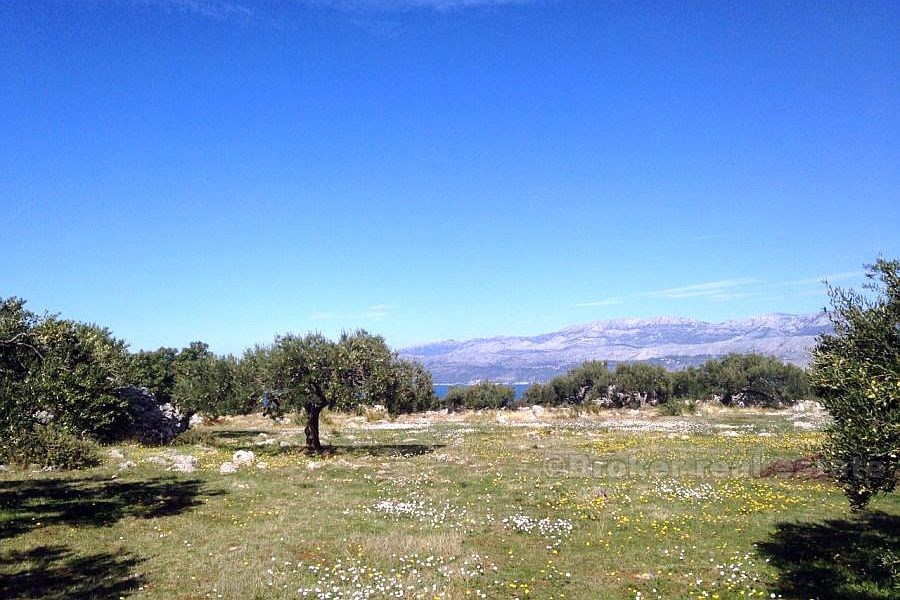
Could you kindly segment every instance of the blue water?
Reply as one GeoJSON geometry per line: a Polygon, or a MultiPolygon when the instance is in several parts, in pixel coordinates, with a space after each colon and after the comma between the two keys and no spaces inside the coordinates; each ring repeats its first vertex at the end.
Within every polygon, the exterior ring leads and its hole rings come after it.
{"type": "MultiPolygon", "coordinates": [[[[439,384],[434,386],[435,392],[440,399],[444,398],[451,387],[455,387],[454,385],[444,384],[439,384]]],[[[520,399],[523,395],[525,391],[532,384],[515,384],[510,387],[513,387],[515,391],[515,398],[520,399]]]]}

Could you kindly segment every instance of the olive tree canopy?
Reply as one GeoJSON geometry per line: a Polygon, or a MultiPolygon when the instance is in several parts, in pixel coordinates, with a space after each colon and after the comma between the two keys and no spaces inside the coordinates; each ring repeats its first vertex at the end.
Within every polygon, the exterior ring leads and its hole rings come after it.
{"type": "Polygon", "coordinates": [[[880,259],[868,268],[869,283],[864,286],[871,294],[838,288],[829,288],[833,307],[828,311],[835,333],[822,336],[813,351],[810,378],[823,403],[834,419],[825,451],[852,506],[863,508],[876,493],[888,493],[895,489],[900,465],[900,261],[880,259]]]}

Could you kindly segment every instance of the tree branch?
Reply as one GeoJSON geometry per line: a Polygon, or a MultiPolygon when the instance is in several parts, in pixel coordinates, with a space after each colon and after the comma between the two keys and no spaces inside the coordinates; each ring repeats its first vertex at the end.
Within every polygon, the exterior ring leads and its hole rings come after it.
{"type": "Polygon", "coordinates": [[[15,346],[21,346],[31,349],[43,362],[44,358],[40,351],[32,345],[25,342],[16,341],[28,332],[21,332],[6,340],[0,340],[0,345],[15,346]]]}

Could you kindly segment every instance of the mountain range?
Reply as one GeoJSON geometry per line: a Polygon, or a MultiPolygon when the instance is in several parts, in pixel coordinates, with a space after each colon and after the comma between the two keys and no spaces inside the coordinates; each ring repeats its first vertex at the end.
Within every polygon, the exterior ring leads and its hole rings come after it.
{"type": "Polygon", "coordinates": [[[644,361],[663,365],[670,369],[678,369],[733,352],[757,352],[805,367],[808,361],[808,351],[818,336],[832,329],[826,314],[793,315],[777,313],[720,322],[710,322],[678,317],[632,318],[599,321],[573,326],[554,332],[531,336],[506,336],[474,339],[463,341],[447,340],[401,349],[401,356],[421,362],[430,370],[436,383],[466,383],[481,380],[509,383],[539,382],[547,380],[587,360],[606,360],[613,366],[619,362],[644,361]]]}

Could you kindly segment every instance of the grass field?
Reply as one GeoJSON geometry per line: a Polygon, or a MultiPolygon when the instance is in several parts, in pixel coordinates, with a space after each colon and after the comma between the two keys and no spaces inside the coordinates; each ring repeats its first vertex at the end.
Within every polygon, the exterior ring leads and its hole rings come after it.
{"type": "Polygon", "coordinates": [[[900,550],[900,497],[879,498],[864,517],[852,516],[840,491],[824,479],[758,477],[761,468],[777,459],[792,459],[814,452],[821,440],[816,419],[790,412],[712,411],[689,417],[661,417],[652,412],[612,411],[581,416],[554,410],[537,416],[526,410],[376,421],[360,417],[328,415],[324,439],[331,451],[323,457],[305,455],[300,428],[252,417],[231,419],[200,429],[193,444],[164,448],[118,445],[125,458],[110,458],[102,467],[82,472],[0,472],[0,596],[4,598],[144,598],[149,599],[262,598],[533,598],[537,599],[658,598],[900,598],[897,575],[900,550]],[[257,461],[233,474],[220,474],[219,466],[241,448],[255,452],[257,461]],[[194,473],[174,473],[166,469],[173,452],[197,457],[198,467],[194,473]],[[122,470],[127,459],[137,466],[122,470]]]}

